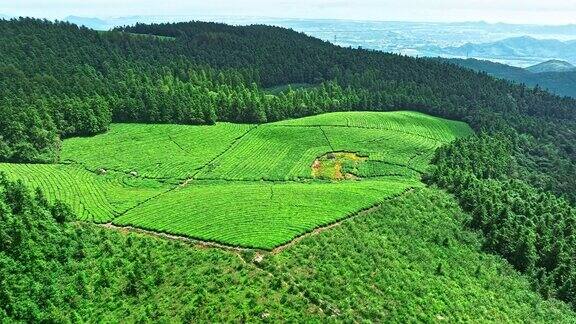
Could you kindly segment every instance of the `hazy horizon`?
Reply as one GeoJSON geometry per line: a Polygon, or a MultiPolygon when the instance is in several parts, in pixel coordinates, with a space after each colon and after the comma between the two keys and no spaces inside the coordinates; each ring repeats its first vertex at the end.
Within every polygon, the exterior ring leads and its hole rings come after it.
{"type": "Polygon", "coordinates": [[[260,16],[256,15],[232,15],[200,14],[194,15],[180,14],[172,15],[168,14],[164,15],[111,15],[107,16],[89,15],[80,15],[72,14],[61,16],[16,15],[0,12],[0,16],[6,16],[10,18],[27,17],[52,20],[63,20],[67,18],[73,17],[89,19],[99,19],[103,21],[126,18],[185,18],[202,20],[202,18],[221,18],[225,17],[232,18],[246,18],[278,20],[314,20],[359,22],[390,23],[439,24],[467,24],[510,25],[535,26],[549,26],[553,27],[576,26],[576,21],[572,23],[558,24],[530,23],[520,23],[497,21],[493,22],[484,20],[464,20],[444,21],[422,20],[396,20],[362,19],[340,18],[323,18],[301,17],[268,16],[264,15],[260,16]]]}
{"type": "Polygon", "coordinates": [[[179,0],[161,4],[151,0],[135,1],[87,0],[80,3],[70,0],[43,1],[39,0],[22,0],[15,3],[0,4],[0,14],[12,16],[27,16],[52,19],[62,19],[68,16],[75,16],[104,19],[108,18],[138,16],[187,16],[191,17],[214,16],[237,16],[296,19],[331,19],[373,21],[431,22],[429,23],[474,22],[549,25],[561,25],[576,24],[576,3],[555,0],[544,2],[532,0],[525,1],[513,0],[506,1],[484,0],[461,1],[453,0],[440,0],[433,3],[422,0],[406,0],[401,3],[389,1],[363,0],[351,4],[340,0],[278,0],[274,1],[250,0],[233,3],[217,0],[207,3],[179,0]]]}

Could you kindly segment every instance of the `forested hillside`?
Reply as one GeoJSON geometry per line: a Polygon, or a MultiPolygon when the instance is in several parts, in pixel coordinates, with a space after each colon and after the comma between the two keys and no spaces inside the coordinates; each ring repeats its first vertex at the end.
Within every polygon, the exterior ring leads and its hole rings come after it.
{"type": "MultiPolygon", "coordinates": [[[[573,101],[560,99],[543,92],[536,92],[443,64],[382,53],[341,48],[285,29],[265,26],[235,27],[211,23],[187,23],[128,27],[114,32],[100,33],[65,23],[53,23],[29,19],[3,21],[0,25],[1,36],[3,110],[23,107],[29,113],[18,116],[19,124],[37,127],[18,127],[12,124],[2,135],[7,146],[2,150],[4,159],[20,159],[57,158],[56,136],[87,135],[104,131],[110,120],[129,121],[196,123],[210,123],[216,120],[251,122],[271,121],[335,110],[376,110],[417,109],[452,118],[468,119],[476,128],[497,128],[498,121],[520,119],[523,114],[541,118],[574,119],[573,101]],[[307,83],[319,85],[306,91],[288,92],[275,96],[264,93],[262,88],[289,83],[307,83]],[[133,33],[149,33],[166,37],[137,36],[133,33]],[[494,111],[506,116],[484,117],[494,111]]],[[[536,136],[542,135],[543,130],[526,128],[536,136]]]]}
{"type": "Polygon", "coordinates": [[[266,320],[275,322],[360,321],[364,320],[431,321],[442,319],[462,321],[524,321],[573,322],[576,317],[565,304],[546,300],[528,290],[528,282],[502,260],[479,250],[481,238],[461,230],[464,215],[450,196],[434,190],[422,190],[393,201],[385,209],[350,222],[342,227],[302,241],[295,249],[259,257],[252,251],[239,252],[195,247],[180,242],[134,234],[125,234],[93,225],[81,225],[65,221],[72,216],[63,205],[49,205],[40,193],[32,194],[22,184],[10,182],[0,175],[0,322],[198,322],[225,322],[266,320]]]}
{"type": "Polygon", "coordinates": [[[573,207],[576,197],[576,100],[556,96],[540,89],[531,89],[445,63],[371,51],[343,48],[282,28],[263,26],[234,27],[221,24],[197,22],[126,27],[102,33],[68,24],[29,19],[0,20],[0,161],[59,162],[61,138],[90,135],[106,131],[110,122],[209,124],[220,121],[261,123],[333,111],[354,110],[414,110],[467,122],[477,131],[478,136],[461,140],[439,151],[427,178],[429,182],[454,192],[464,208],[474,216],[469,226],[483,231],[488,239],[486,248],[500,253],[532,279],[533,285],[547,296],[556,296],[573,304],[576,299],[576,268],[573,261],[575,241],[573,207]],[[265,89],[286,84],[309,84],[296,90],[289,88],[278,93],[265,89]]]}

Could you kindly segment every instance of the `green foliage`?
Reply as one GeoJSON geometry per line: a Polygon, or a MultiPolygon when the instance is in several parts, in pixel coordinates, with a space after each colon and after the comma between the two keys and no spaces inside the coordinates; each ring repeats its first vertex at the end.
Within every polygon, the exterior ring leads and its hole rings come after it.
{"type": "Polygon", "coordinates": [[[318,126],[347,127],[357,129],[367,129],[386,130],[415,135],[440,141],[448,142],[453,140],[455,134],[464,136],[470,134],[470,127],[465,123],[448,120],[412,111],[395,111],[390,113],[372,112],[352,112],[330,113],[296,119],[287,120],[274,123],[271,125],[294,126],[318,126]]]}
{"type": "Polygon", "coordinates": [[[388,178],[379,180],[345,181],[334,183],[313,182],[309,183],[289,182],[285,183],[257,182],[202,181],[181,189],[177,189],[145,203],[114,220],[113,224],[126,225],[232,245],[263,249],[272,249],[320,226],[330,224],[383,201],[387,198],[400,194],[408,188],[420,187],[421,183],[416,179],[388,178]]]}
{"type": "MultiPolygon", "coordinates": [[[[100,223],[107,222],[122,213],[144,201],[166,191],[170,186],[153,180],[138,178],[120,173],[108,172],[104,174],[98,174],[88,171],[77,165],[12,164],[0,163],[0,172],[5,172],[7,177],[13,180],[22,180],[29,188],[40,188],[49,202],[54,203],[58,200],[65,202],[71,209],[77,219],[93,221],[100,223]]],[[[55,213],[64,217],[69,214],[63,206],[57,203],[55,213]]]]}
{"type": "MultiPolygon", "coordinates": [[[[2,64],[0,68],[0,110],[5,118],[0,128],[2,161],[55,161],[59,152],[58,137],[99,133],[105,129],[110,117],[117,122],[209,124],[219,121],[261,123],[334,111],[355,110],[388,110],[413,109],[435,115],[469,122],[476,131],[501,129],[507,124],[534,137],[536,145],[526,149],[549,163],[553,158],[573,168],[574,136],[574,100],[558,98],[544,91],[511,84],[447,64],[370,51],[342,48],[285,29],[263,26],[234,27],[220,24],[196,22],[160,25],[143,25],[121,28],[114,32],[100,33],[65,23],[53,23],[29,19],[0,22],[2,64]],[[317,86],[289,88],[272,94],[262,89],[287,84],[313,84],[317,86]],[[153,37],[134,37],[140,33],[175,38],[169,41],[153,37]]],[[[559,194],[566,194],[573,180],[565,174],[546,170],[547,184],[559,194]]]]}
{"type": "Polygon", "coordinates": [[[564,199],[537,190],[523,179],[526,175],[524,155],[518,153],[521,144],[516,143],[505,136],[490,136],[482,135],[457,141],[438,151],[434,161],[436,165],[429,176],[430,180],[453,192],[459,200],[462,207],[472,215],[469,226],[482,231],[486,237],[485,248],[500,254],[519,270],[527,274],[530,278],[534,287],[546,297],[553,296],[575,305],[574,294],[576,288],[572,283],[576,279],[574,271],[573,257],[576,253],[576,233],[573,228],[576,223],[576,210],[564,199]]]}
{"type": "Polygon", "coordinates": [[[258,127],[249,133],[228,150],[214,160],[198,173],[198,179],[254,180],[294,180],[311,178],[311,166],[315,158],[331,150],[321,130],[317,128],[298,128],[276,127],[266,124],[258,127]]]}
{"type": "Polygon", "coordinates": [[[498,257],[480,252],[480,238],[461,229],[466,217],[452,198],[436,190],[418,190],[389,202],[383,209],[346,222],[338,227],[307,238],[279,254],[264,254],[261,263],[252,262],[256,254],[250,250],[242,253],[196,247],[175,241],[113,231],[95,226],[69,223],[57,223],[43,199],[30,194],[23,186],[0,178],[0,270],[0,316],[3,321],[50,322],[86,321],[107,322],[159,321],[218,322],[267,320],[272,322],[379,321],[436,321],[442,319],[458,321],[534,322],[574,322],[575,316],[566,305],[553,300],[545,301],[530,290],[527,282],[498,257]],[[442,264],[444,275],[434,273],[438,264],[442,264]],[[452,242],[448,247],[442,243],[446,237],[452,242]]]}
{"type": "Polygon", "coordinates": [[[63,156],[69,164],[61,165],[0,164],[0,170],[6,170],[11,178],[20,179],[32,187],[41,187],[50,202],[59,199],[69,204],[80,219],[126,225],[233,245],[271,249],[319,226],[329,224],[376,204],[409,188],[422,186],[417,168],[425,168],[433,151],[444,142],[472,134],[465,124],[409,112],[365,113],[338,113],[257,126],[220,123],[213,126],[141,125],[113,124],[110,132],[90,138],[66,139],[63,144],[63,156]],[[374,162],[369,171],[357,172],[364,178],[339,182],[314,180],[313,165],[315,159],[334,151],[359,151],[367,162],[374,162]]]}
{"type": "Polygon", "coordinates": [[[433,151],[443,143],[471,133],[469,127],[464,124],[440,119],[413,112],[390,112],[386,113],[359,112],[355,113],[333,113],[263,125],[249,133],[230,150],[215,160],[205,169],[199,172],[198,177],[202,179],[210,179],[255,180],[259,179],[276,180],[311,178],[310,167],[316,158],[332,151],[340,151],[357,152],[369,157],[371,161],[382,161],[377,166],[384,168],[382,172],[374,171],[372,175],[390,175],[385,170],[391,165],[410,169],[402,174],[408,174],[411,169],[424,170],[427,165],[433,151]]]}
{"type": "Polygon", "coordinates": [[[213,126],[155,125],[137,124],[112,124],[110,131],[104,134],[89,138],[73,138],[63,141],[62,158],[63,162],[80,163],[94,172],[103,171],[136,172],[138,176],[157,179],[187,179],[193,176],[216,156],[225,150],[253,127],[249,125],[219,123],[213,126]]]}
{"type": "MultiPolygon", "coordinates": [[[[572,321],[568,318],[536,310],[541,308],[532,303],[541,298],[535,293],[529,292],[530,284],[497,256],[481,252],[483,238],[461,229],[471,216],[462,212],[453,198],[435,189],[420,189],[388,202],[378,211],[354,219],[338,227],[303,240],[292,248],[276,256],[276,262],[270,261],[272,273],[284,273],[286,280],[294,283],[304,295],[317,296],[318,304],[331,318],[358,322],[363,320],[405,322],[429,322],[441,320],[471,322],[493,321],[498,322],[533,321],[537,322],[572,321]],[[481,276],[475,276],[479,266],[483,268],[481,276]]],[[[558,301],[550,300],[546,304],[559,306],[558,301]]]]}
{"type": "MultiPolygon", "coordinates": [[[[0,22],[0,160],[8,162],[55,162],[60,160],[61,140],[69,136],[92,135],[106,131],[111,120],[118,122],[213,124],[217,121],[263,123],[330,112],[356,110],[382,111],[408,109],[466,122],[482,136],[459,141],[438,153],[428,180],[455,193],[464,208],[474,215],[472,226],[480,229],[494,242],[486,245],[505,255],[519,269],[529,273],[536,288],[546,296],[555,295],[573,303],[572,264],[567,260],[566,248],[550,243],[555,234],[563,244],[573,246],[570,225],[573,204],[576,200],[576,110],[575,99],[557,97],[537,87],[532,89],[432,60],[424,60],[371,51],[342,48],[286,29],[264,26],[235,27],[221,24],[197,22],[123,27],[111,32],[101,33],[66,23],[23,19],[0,22]],[[288,84],[315,84],[311,88],[286,89],[272,94],[264,89],[288,84]],[[503,238],[500,226],[515,233],[514,240],[503,238]],[[492,210],[492,203],[507,206],[492,210]]],[[[378,130],[336,132],[328,126],[313,125],[327,138],[332,151],[349,145],[352,150],[372,149],[372,160],[358,173],[365,175],[398,174],[411,176],[424,170],[431,156],[431,150],[449,141],[429,136],[417,129],[406,148],[399,143],[376,160],[374,149],[381,145],[367,142],[378,130]]],[[[102,199],[102,192],[89,196],[97,186],[91,182],[81,189],[65,184],[71,178],[88,179],[83,175],[64,175],[60,180],[48,175],[40,186],[47,189],[47,200],[54,200],[57,187],[71,200],[71,209],[89,219],[81,201],[100,201],[98,215],[106,219],[120,210],[126,210],[135,203],[125,189],[110,193],[123,197],[119,207],[102,199]]],[[[243,166],[242,161],[231,154],[219,157],[221,165],[208,163],[209,168],[201,170],[203,176],[241,177],[232,166],[243,166]]],[[[155,166],[145,169],[141,159],[137,166],[156,178],[172,172],[185,176],[191,174],[181,166],[189,160],[179,155],[179,165],[165,169],[155,166]]],[[[302,176],[304,163],[298,163],[300,169],[290,170],[280,164],[263,174],[272,178],[302,176]]],[[[300,145],[294,144],[282,150],[292,160],[306,145],[320,143],[315,134],[300,145]]],[[[263,172],[261,166],[245,172],[250,176],[263,172]]],[[[123,171],[128,170],[124,160],[114,164],[123,171]]],[[[8,172],[12,177],[29,176],[23,172],[8,172]]],[[[306,297],[318,301],[317,294],[309,293],[306,297]]],[[[307,161],[313,152],[305,151],[303,159],[307,161]]],[[[93,171],[100,163],[85,166],[93,171]]],[[[249,136],[266,132],[259,129],[249,136]]],[[[196,166],[206,160],[198,158],[196,166]]],[[[138,292],[138,286],[128,290],[138,292]]]]}

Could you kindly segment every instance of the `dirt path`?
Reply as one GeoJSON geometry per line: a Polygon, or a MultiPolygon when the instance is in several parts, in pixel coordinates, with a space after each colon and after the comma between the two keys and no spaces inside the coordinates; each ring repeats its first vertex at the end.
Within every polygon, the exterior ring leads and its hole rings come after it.
{"type": "Polygon", "coordinates": [[[212,247],[217,248],[239,252],[242,251],[254,250],[252,249],[244,248],[227,245],[214,242],[206,241],[195,239],[183,236],[174,235],[161,232],[147,230],[130,226],[121,226],[115,225],[111,223],[107,223],[103,224],[93,224],[95,225],[103,227],[107,229],[115,230],[119,231],[123,233],[136,233],[156,237],[173,240],[189,243],[199,247],[208,248],[212,247]]]}
{"type": "Polygon", "coordinates": [[[326,133],[322,127],[323,126],[318,126],[325,138],[328,144],[332,151],[334,151],[334,148],[331,143],[326,133]]]}
{"type": "Polygon", "coordinates": [[[308,237],[316,235],[341,225],[342,223],[367,214],[375,211],[381,208],[382,204],[378,204],[367,209],[361,211],[349,217],[343,219],[332,224],[323,227],[319,227],[310,232],[301,235],[297,237],[283,245],[277,247],[273,249],[270,253],[277,254],[293,246],[308,237]]]}
{"type": "Polygon", "coordinates": [[[328,225],[316,228],[310,232],[301,235],[284,244],[273,249],[270,253],[277,254],[285,250],[298,243],[302,240],[308,237],[316,235],[341,225],[343,223],[379,210],[385,203],[403,196],[410,192],[414,191],[414,188],[407,188],[407,189],[398,194],[392,196],[388,198],[384,201],[366,209],[361,210],[355,213],[350,216],[328,225]]]}

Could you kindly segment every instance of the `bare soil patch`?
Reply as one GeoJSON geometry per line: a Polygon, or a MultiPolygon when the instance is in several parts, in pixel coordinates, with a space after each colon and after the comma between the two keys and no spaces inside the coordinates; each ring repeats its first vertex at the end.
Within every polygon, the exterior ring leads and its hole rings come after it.
{"type": "Polygon", "coordinates": [[[368,159],[367,157],[361,156],[353,152],[330,152],[316,159],[311,166],[312,177],[318,179],[335,180],[339,181],[344,180],[356,180],[360,178],[354,172],[359,165],[368,159]]]}

